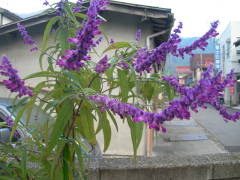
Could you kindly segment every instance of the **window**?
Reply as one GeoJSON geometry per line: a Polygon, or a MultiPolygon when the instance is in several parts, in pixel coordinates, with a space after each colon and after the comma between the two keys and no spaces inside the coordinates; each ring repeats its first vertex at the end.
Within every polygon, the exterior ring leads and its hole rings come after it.
{"type": "Polygon", "coordinates": [[[222,60],[225,61],[225,45],[223,45],[222,48],[222,60]]]}
{"type": "Polygon", "coordinates": [[[229,38],[226,42],[226,58],[230,58],[231,42],[229,38]]]}
{"type": "Polygon", "coordinates": [[[236,52],[237,55],[240,55],[240,49],[237,49],[236,52]]]}

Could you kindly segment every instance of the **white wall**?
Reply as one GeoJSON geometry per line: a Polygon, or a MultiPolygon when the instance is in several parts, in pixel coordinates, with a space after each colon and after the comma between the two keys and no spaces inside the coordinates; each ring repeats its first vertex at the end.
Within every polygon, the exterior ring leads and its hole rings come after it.
{"type": "Polygon", "coordinates": [[[2,21],[3,19],[2,24],[2,25],[7,24],[13,21],[9,19],[6,17],[4,15],[2,21]]]}
{"type": "MultiPolygon", "coordinates": [[[[240,49],[240,47],[236,47],[232,44],[239,39],[236,37],[239,37],[240,39],[240,21],[232,21],[234,22],[230,22],[224,31],[221,35],[219,39],[219,42],[221,51],[221,70],[223,70],[224,74],[225,75],[231,71],[231,69],[234,69],[235,73],[240,73],[240,65],[238,62],[239,58],[240,60],[240,55],[237,55],[236,52],[237,49],[240,49]],[[228,58],[226,57],[227,49],[227,41],[230,41],[230,57],[228,58]],[[225,62],[223,59],[223,48],[222,50],[223,44],[225,47],[225,62]]],[[[231,98],[232,102],[232,104],[238,104],[239,102],[239,92],[236,91],[237,90],[235,85],[235,93],[231,98]]],[[[226,89],[224,95],[225,102],[228,104],[230,103],[230,96],[229,89],[226,89]]]]}

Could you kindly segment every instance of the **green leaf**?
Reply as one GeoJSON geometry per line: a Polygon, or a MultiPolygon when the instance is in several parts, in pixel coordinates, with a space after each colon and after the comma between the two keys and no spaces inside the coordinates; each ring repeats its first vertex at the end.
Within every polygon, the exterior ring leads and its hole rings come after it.
{"type": "Polygon", "coordinates": [[[24,78],[24,80],[35,78],[44,77],[49,77],[47,78],[52,77],[54,77],[52,78],[57,77],[57,72],[50,72],[46,71],[42,71],[40,72],[33,73],[24,78]]]}
{"type": "MultiPolygon", "coordinates": [[[[101,87],[102,83],[102,79],[99,77],[97,77],[94,79],[91,85],[91,88],[96,91],[100,92],[101,87]]],[[[95,77],[93,76],[97,76],[94,74],[91,78],[91,79],[95,77]]]]}
{"type": "Polygon", "coordinates": [[[53,126],[53,130],[52,131],[49,139],[50,139],[46,149],[43,156],[47,156],[55,146],[59,140],[59,138],[63,133],[64,129],[67,124],[68,121],[72,118],[73,110],[73,103],[69,100],[67,100],[63,102],[59,108],[56,121],[55,122],[53,126]]]}
{"type": "Polygon", "coordinates": [[[54,101],[49,102],[44,109],[46,111],[47,111],[52,108],[54,108],[58,105],[60,104],[67,99],[75,95],[76,95],[76,91],[70,91],[72,92],[65,93],[58,98],[53,100],[54,101]]]}
{"type": "Polygon", "coordinates": [[[154,87],[151,82],[145,82],[143,87],[141,91],[142,91],[142,93],[143,97],[149,101],[151,101],[153,96],[154,91],[154,87]]]}
{"type": "Polygon", "coordinates": [[[15,119],[14,122],[11,132],[10,139],[12,139],[15,131],[16,131],[18,124],[21,119],[21,118],[23,115],[24,111],[28,108],[29,104],[27,103],[26,105],[22,106],[22,107],[17,114],[15,119]]]}
{"type": "Polygon", "coordinates": [[[107,52],[107,51],[123,48],[127,48],[131,47],[131,44],[127,42],[117,42],[112,44],[102,52],[104,53],[103,54],[107,52]]]}
{"type": "Polygon", "coordinates": [[[87,19],[87,15],[80,13],[75,13],[73,14],[77,17],[79,17],[83,19],[87,19]]]}
{"type": "Polygon", "coordinates": [[[112,120],[117,131],[118,131],[118,125],[114,116],[108,109],[107,112],[108,114],[112,120]]]}
{"type": "Polygon", "coordinates": [[[72,170],[73,166],[72,161],[73,163],[72,158],[72,153],[71,155],[69,144],[66,143],[63,150],[63,180],[74,180],[73,176],[73,172],[72,170]]]}
{"type": "Polygon", "coordinates": [[[128,96],[129,88],[127,80],[127,75],[125,70],[118,70],[118,76],[119,84],[121,92],[121,95],[120,95],[122,99],[123,102],[127,102],[128,96]]]}
{"type": "Polygon", "coordinates": [[[88,95],[92,95],[96,94],[96,91],[94,89],[90,88],[85,88],[83,89],[84,95],[85,93],[88,97],[88,95]]]}
{"type": "Polygon", "coordinates": [[[169,85],[170,84],[166,82],[162,84],[166,87],[165,88],[168,96],[169,101],[173,100],[174,99],[175,91],[174,93],[174,88],[173,87],[169,85]]]}
{"type": "Polygon", "coordinates": [[[127,118],[127,120],[131,133],[131,137],[133,146],[134,156],[138,155],[137,154],[137,151],[140,144],[142,138],[143,130],[144,125],[143,122],[137,122],[139,123],[134,122],[129,118],[127,118]]]}
{"type": "Polygon", "coordinates": [[[14,178],[12,178],[4,176],[0,176],[0,179],[3,180],[14,180],[14,178]]]}
{"type": "Polygon", "coordinates": [[[68,36],[68,32],[67,31],[63,29],[64,30],[60,31],[59,38],[60,42],[60,46],[62,51],[63,52],[68,49],[70,48],[69,44],[67,40],[68,36]]]}
{"type": "Polygon", "coordinates": [[[74,23],[76,26],[79,24],[71,9],[70,9],[68,5],[66,5],[65,4],[64,9],[68,16],[74,23]]]}
{"type": "Polygon", "coordinates": [[[86,84],[82,85],[82,83],[86,83],[87,82],[82,82],[81,79],[80,75],[78,73],[70,71],[65,71],[64,74],[65,74],[71,79],[73,84],[74,84],[82,90],[83,90],[83,88],[85,85],[86,84]]]}
{"type": "Polygon", "coordinates": [[[79,168],[80,170],[80,179],[86,179],[87,177],[86,171],[84,167],[84,160],[82,148],[80,144],[75,140],[73,143],[74,147],[75,150],[77,155],[79,168]]]}
{"type": "Polygon", "coordinates": [[[83,136],[83,138],[87,140],[91,145],[95,145],[96,143],[96,136],[94,128],[94,123],[93,119],[94,119],[93,115],[91,113],[90,109],[84,104],[83,104],[80,110],[79,117],[77,119],[78,132],[83,136]]]}
{"type": "Polygon", "coordinates": [[[21,166],[22,172],[24,179],[27,179],[27,152],[26,154],[27,151],[26,150],[22,148],[21,151],[21,166]]]}
{"type": "Polygon", "coordinates": [[[102,127],[104,138],[104,148],[103,152],[107,152],[106,151],[108,148],[110,144],[111,138],[111,127],[109,121],[108,121],[106,112],[102,112],[98,111],[99,121],[102,121],[102,127]]]}
{"type": "Polygon", "coordinates": [[[51,20],[50,20],[46,26],[45,31],[44,29],[43,39],[42,46],[42,50],[43,52],[46,48],[47,42],[49,38],[49,35],[53,25],[58,21],[60,17],[58,16],[53,17],[51,20]]]}

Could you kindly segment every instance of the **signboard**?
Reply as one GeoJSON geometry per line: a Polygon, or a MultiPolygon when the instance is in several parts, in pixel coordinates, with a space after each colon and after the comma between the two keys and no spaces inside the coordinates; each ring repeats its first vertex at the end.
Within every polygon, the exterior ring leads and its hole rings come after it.
{"type": "Polygon", "coordinates": [[[229,92],[232,96],[235,92],[235,91],[234,87],[229,87],[229,92]]]}
{"type": "Polygon", "coordinates": [[[176,72],[179,74],[191,74],[192,72],[192,71],[189,66],[176,66],[176,72]]]}

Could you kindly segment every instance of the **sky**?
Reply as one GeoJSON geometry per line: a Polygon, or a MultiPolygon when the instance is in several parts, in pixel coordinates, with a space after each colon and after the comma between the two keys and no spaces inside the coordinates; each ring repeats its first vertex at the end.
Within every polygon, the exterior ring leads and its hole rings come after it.
{"type": "MultiPolygon", "coordinates": [[[[183,24],[182,37],[189,37],[200,36],[204,34],[210,27],[210,23],[216,20],[220,21],[218,32],[221,34],[229,22],[230,21],[240,21],[240,13],[239,15],[240,7],[240,0],[118,0],[120,1],[138,4],[148,5],[158,7],[166,8],[170,8],[174,14],[176,24],[181,21],[183,24]]],[[[22,14],[34,12],[38,11],[44,8],[43,4],[44,0],[0,0],[0,6],[9,10],[15,13],[22,14]]],[[[55,2],[58,0],[49,0],[49,2],[55,2]]]]}

